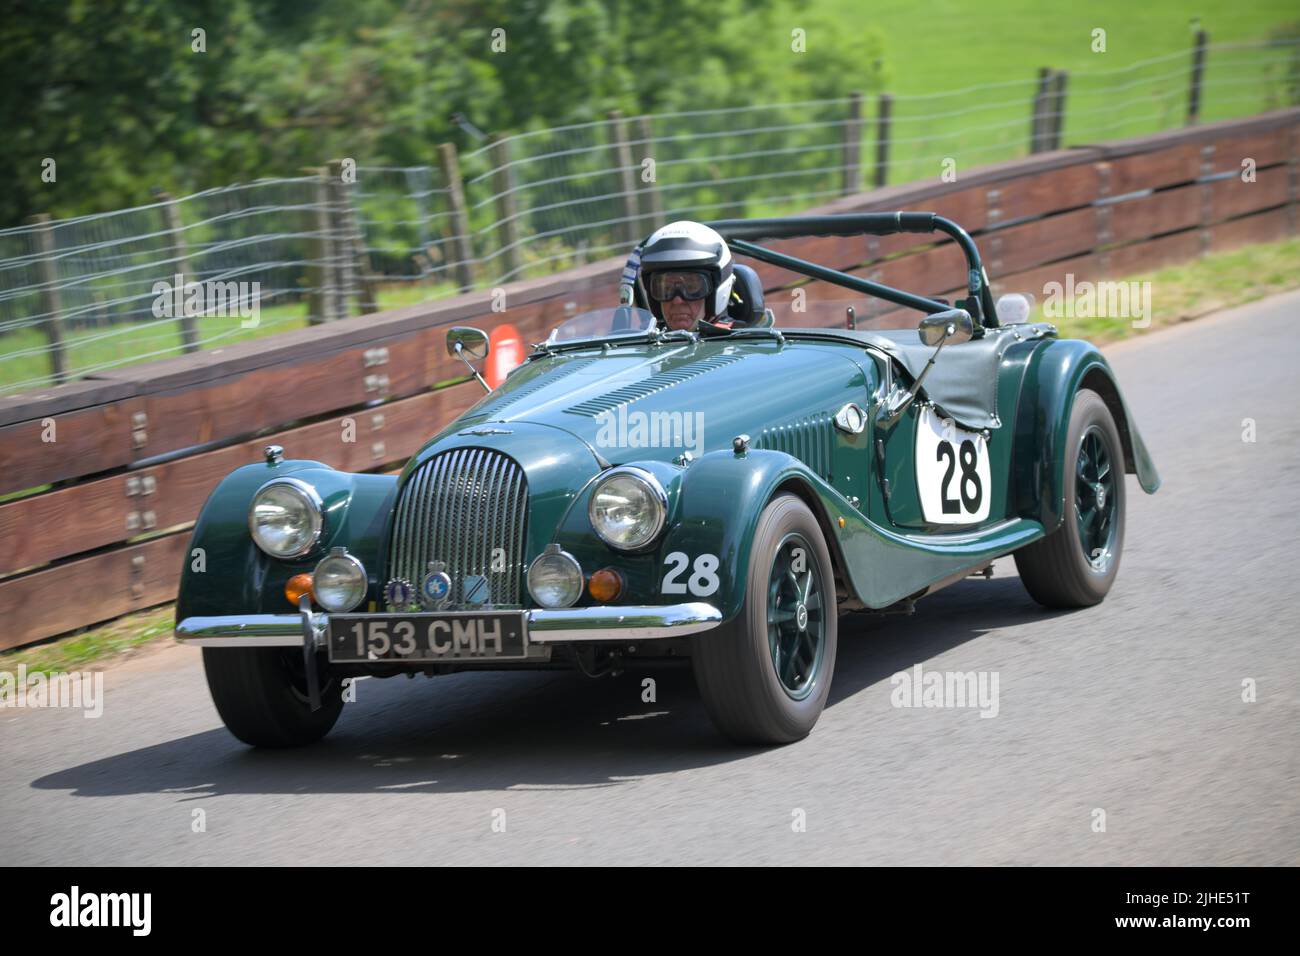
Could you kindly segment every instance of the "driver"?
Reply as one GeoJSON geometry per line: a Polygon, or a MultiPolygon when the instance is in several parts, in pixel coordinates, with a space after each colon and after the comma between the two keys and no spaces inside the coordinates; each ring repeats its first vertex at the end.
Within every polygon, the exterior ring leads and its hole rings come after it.
{"type": "Polygon", "coordinates": [[[641,250],[640,268],[651,311],[668,330],[696,330],[700,323],[719,328],[731,328],[727,310],[734,282],[731,253],[725,241],[716,231],[700,223],[682,220],[668,224],[653,233],[641,250]]]}

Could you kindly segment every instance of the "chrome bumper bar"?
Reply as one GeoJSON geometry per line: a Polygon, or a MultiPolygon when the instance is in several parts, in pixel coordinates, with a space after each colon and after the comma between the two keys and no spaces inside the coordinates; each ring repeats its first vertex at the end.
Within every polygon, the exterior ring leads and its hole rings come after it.
{"type": "MultiPolygon", "coordinates": [[[[527,612],[528,643],[545,643],[579,641],[623,641],[661,639],[689,635],[712,629],[722,622],[721,611],[708,603],[695,602],[664,606],[613,606],[555,609],[535,609],[527,612]]],[[[304,643],[304,625],[301,615],[240,614],[223,616],[189,617],[179,622],[175,630],[176,640],[190,645],[217,647],[301,647],[304,643]]],[[[317,646],[324,645],[328,613],[312,613],[312,628],[317,646]]]]}

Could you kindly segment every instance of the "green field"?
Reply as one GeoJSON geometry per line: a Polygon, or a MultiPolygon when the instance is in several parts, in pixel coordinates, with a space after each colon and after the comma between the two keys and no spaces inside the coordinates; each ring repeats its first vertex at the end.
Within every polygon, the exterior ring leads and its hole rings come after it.
{"type": "MultiPolygon", "coordinates": [[[[1025,154],[1031,103],[1040,66],[1069,71],[1063,140],[1068,145],[1135,136],[1182,124],[1186,116],[1193,15],[1213,44],[1263,40],[1287,23],[1300,24],[1300,10],[1292,0],[1263,0],[1247,4],[1224,2],[1138,4],[1108,0],[1069,7],[1026,0],[936,0],[923,6],[901,0],[885,0],[867,5],[848,0],[831,0],[853,35],[855,30],[876,29],[884,38],[884,86],[894,96],[895,139],[889,181],[902,182],[939,175],[941,158],[953,157],[961,170],[1025,154]],[[968,94],[932,97],[935,93],[993,84],[1007,85],[968,94]],[[1093,30],[1105,29],[1106,52],[1093,52],[1093,30]],[[959,127],[979,130],[977,135],[955,132],[959,127]]],[[[1280,52],[1212,51],[1207,59],[1201,117],[1204,122],[1282,107],[1288,59],[1280,52]]]]}

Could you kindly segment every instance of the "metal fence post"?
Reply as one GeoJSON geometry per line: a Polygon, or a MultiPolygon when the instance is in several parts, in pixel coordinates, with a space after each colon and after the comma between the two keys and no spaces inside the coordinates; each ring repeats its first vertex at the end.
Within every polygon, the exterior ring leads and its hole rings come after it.
{"type": "Polygon", "coordinates": [[[459,290],[464,293],[472,290],[474,283],[474,266],[468,218],[456,149],[453,143],[443,143],[438,147],[439,161],[447,189],[452,220],[454,254],[457,260],[454,264],[459,290]]]}
{"type": "Polygon", "coordinates": [[[30,218],[29,223],[38,227],[34,234],[37,248],[40,254],[36,264],[41,286],[39,298],[44,315],[41,324],[49,341],[50,351],[51,374],[55,384],[60,384],[68,379],[67,359],[62,330],[62,313],[55,256],[55,243],[49,215],[40,214],[30,218]]]}
{"type": "MultiPolygon", "coordinates": [[[[169,193],[161,192],[156,196],[160,203],[165,226],[168,234],[169,255],[173,264],[173,276],[168,276],[169,280],[179,276],[180,290],[180,302],[185,300],[185,287],[188,280],[188,269],[187,252],[183,234],[183,228],[175,201],[169,193]]],[[[199,350],[199,336],[195,317],[189,314],[187,309],[182,308],[179,317],[183,353],[190,353],[199,350]]]]}
{"type": "Polygon", "coordinates": [[[621,194],[623,217],[621,232],[624,241],[630,245],[638,241],[638,215],[636,191],[631,153],[626,130],[621,112],[617,110],[610,110],[607,115],[610,124],[611,140],[616,168],[616,178],[621,194]]]}
{"type": "Polygon", "coordinates": [[[493,182],[497,197],[497,212],[501,249],[504,254],[506,274],[514,277],[521,269],[521,252],[519,244],[519,227],[513,170],[510,166],[509,140],[500,134],[494,134],[490,137],[492,161],[495,167],[493,182]]]}
{"type": "Polygon", "coordinates": [[[862,92],[855,91],[850,93],[848,121],[844,124],[843,159],[843,178],[842,193],[847,196],[858,192],[861,187],[861,141],[863,125],[862,120],[862,92]]]}
{"type": "Polygon", "coordinates": [[[874,188],[882,188],[886,185],[888,176],[890,127],[892,108],[892,96],[887,93],[881,93],[878,98],[876,156],[875,160],[874,183],[874,188]]]}
{"type": "Polygon", "coordinates": [[[1198,30],[1195,34],[1186,125],[1195,125],[1199,120],[1202,95],[1202,86],[1208,38],[1206,31],[1198,30]]]}
{"type": "MultiPolygon", "coordinates": [[[[642,181],[642,194],[648,198],[648,208],[638,231],[641,235],[637,239],[646,237],[665,222],[665,218],[662,195],[658,182],[658,165],[656,160],[653,167],[653,178],[647,183],[642,181]]],[[[645,158],[653,159],[653,141],[651,116],[643,115],[638,118],[638,128],[645,158]]],[[[643,208],[647,205],[644,201],[643,208]]]]}

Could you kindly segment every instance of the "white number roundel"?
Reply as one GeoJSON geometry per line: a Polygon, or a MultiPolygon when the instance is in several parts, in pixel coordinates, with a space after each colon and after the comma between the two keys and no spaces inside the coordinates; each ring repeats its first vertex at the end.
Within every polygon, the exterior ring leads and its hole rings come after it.
{"type": "Polygon", "coordinates": [[[991,485],[987,442],[981,433],[963,430],[953,420],[940,417],[931,406],[923,406],[918,417],[915,461],[918,492],[925,521],[934,524],[971,524],[985,521],[989,517],[991,485]]]}

